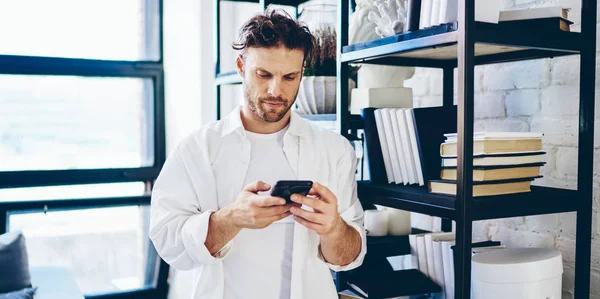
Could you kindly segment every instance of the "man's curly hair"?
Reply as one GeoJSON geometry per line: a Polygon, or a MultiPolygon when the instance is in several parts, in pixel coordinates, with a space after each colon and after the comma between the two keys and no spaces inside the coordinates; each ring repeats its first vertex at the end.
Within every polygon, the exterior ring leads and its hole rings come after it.
{"type": "Polygon", "coordinates": [[[268,9],[262,14],[256,15],[248,21],[241,27],[237,41],[232,44],[233,49],[242,51],[242,56],[245,49],[252,47],[267,48],[284,46],[286,48],[292,50],[298,49],[304,51],[304,59],[311,61],[313,57],[315,48],[316,40],[306,25],[294,20],[286,11],[279,9],[268,9]]]}

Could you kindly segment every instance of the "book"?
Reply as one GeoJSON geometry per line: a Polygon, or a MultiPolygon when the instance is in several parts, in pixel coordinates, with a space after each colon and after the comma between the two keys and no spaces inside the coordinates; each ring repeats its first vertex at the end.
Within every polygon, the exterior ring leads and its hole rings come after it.
{"type": "Polygon", "coordinates": [[[407,9],[407,31],[415,31],[419,29],[420,16],[421,10],[421,0],[408,0],[407,9]]]}
{"type": "Polygon", "coordinates": [[[548,7],[534,8],[511,10],[501,11],[499,17],[499,21],[510,21],[519,20],[536,19],[557,17],[561,18],[568,19],[568,13],[569,9],[564,8],[554,6],[556,7],[548,7]]]}
{"type": "Polygon", "coordinates": [[[378,109],[374,111],[375,118],[377,131],[379,138],[381,151],[383,158],[384,166],[388,183],[391,183],[396,181],[395,175],[392,171],[392,163],[384,127],[381,110],[378,109]]]}
{"type": "Polygon", "coordinates": [[[431,27],[431,22],[430,24],[431,19],[433,0],[422,0],[422,5],[420,18],[420,22],[419,29],[424,29],[430,27],[431,27]]]}
{"type": "Polygon", "coordinates": [[[402,174],[403,180],[403,184],[405,185],[414,183],[414,178],[411,178],[412,173],[409,172],[409,166],[406,162],[407,156],[409,154],[404,151],[404,146],[401,134],[402,129],[397,116],[397,109],[385,109],[389,115],[391,121],[393,137],[395,144],[396,152],[398,160],[400,170],[402,174]]]}
{"type": "MultiPolygon", "coordinates": [[[[512,153],[536,151],[542,151],[542,139],[481,139],[479,140],[473,140],[473,155],[496,153],[512,153]]],[[[440,156],[457,156],[457,142],[447,142],[440,145],[440,156]]]]}
{"type": "Polygon", "coordinates": [[[456,132],[457,126],[457,105],[452,106],[413,108],[412,111],[413,128],[415,132],[415,137],[417,145],[417,152],[421,165],[421,170],[423,177],[423,182],[427,182],[432,179],[439,179],[441,166],[440,145],[445,139],[444,134],[456,132]]]}
{"type": "Polygon", "coordinates": [[[432,9],[430,19],[430,23],[429,21],[430,26],[435,26],[440,24],[439,22],[439,18],[441,2],[440,0],[432,0],[432,9]]]}
{"type": "Polygon", "coordinates": [[[406,168],[410,184],[417,184],[418,182],[417,175],[414,163],[414,157],[412,149],[412,142],[410,139],[406,117],[405,109],[396,109],[396,117],[398,122],[398,126],[400,130],[401,143],[402,147],[403,157],[405,168],[406,168]]]}
{"type": "Polygon", "coordinates": [[[388,148],[394,180],[395,184],[402,184],[406,181],[404,177],[404,172],[400,163],[398,155],[398,149],[397,149],[393,130],[393,126],[389,109],[380,109],[381,113],[381,117],[383,125],[384,134],[388,148]]]}
{"type": "MultiPolygon", "coordinates": [[[[511,179],[534,177],[540,175],[541,166],[545,165],[544,161],[539,163],[537,163],[518,165],[505,165],[483,166],[473,166],[473,181],[493,181],[511,179]]],[[[457,180],[457,167],[443,167],[440,176],[442,180],[457,180]]]]}
{"type": "Polygon", "coordinates": [[[430,275],[428,269],[426,248],[425,241],[425,234],[421,235],[417,235],[416,237],[418,261],[419,271],[425,275],[425,276],[430,277],[430,275]]]}
{"type": "MultiPolygon", "coordinates": [[[[540,178],[543,176],[535,176],[537,177],[495,181],[487,181],[485,182],[473,181],[473,197],[511,194],[529,192],[531,191],[531,182],[536,178],[540,178]]],[[[452,180],[431,180],[428,187],[430,193],[444,194],[449,195],[456,195],[457,190],[456,185],[456,181],[452,180]]]]}
{"type": "Polygon", "coordinates": [[[555,32],[561,30],[566,32],[570,32],[570,26],[574,23],[568,20],[558,17],[554,17],[552,18],[529,19],[527,20],[503,21],[498,23],[498,28],[504,30],[526,30],[538,32],[555,32]]]}
{"type": "MultiPolygon", "coordinates": [[[[473,132],[473,140],[512,140],[535,139],[540,139],[543,137],[543,133],[533,132],[473,132]]],[[[457,142],[458,137],[458,133],[449,133],[444,135],[445,139],[446,138],[445,142],[457,142]]]]}
{"type": "MultiPolygon", "coordinates": [[[[529,164],[542,162],[542,158],[545,153],[544,151],[534,151],[530,152],[506,153],[495,153],[476,155],[473,156],[473,166],[509,165],[529,164]]],[[[442,167],[457,167],[457,156],[444,156],[442,159],[442,167]]]]}
{"type": "Polygon", "coordinates": [[[412,108],[404,110],[405,114],[405,118],[407,123],[407,129],[409,136],[412,156],[416,173],[416,177],[419,185],[423,187],[425,182],[423,177],[422,164],[419,155],[418,145],[415,133],[415,129],[414,125],[412,108]]]}
{"type": "Polygon", "coordinates": [[[378,131],[375,116],[375,112],[376,108],[363,108],[361,114],[364,123],[365,139],[365,144],[368,161],[370,180],[375,183],[389,183],[387,178],[391,175],[386,172],[388,171],[385,166],[382,152],[384,147],[381,145],[380,134],[378,131]]]}
{"type": "Polygon", "coordinates": [[[365,298],[395,298],[401,296],[408,296],[439,292],[442,289],[416,269],[410,269],[408,270],[394,271],[378,275],[370,272],[363,275],[349,275],[347,283],[351,290],[357,294],[361,295],[365,298]],[[400,285],[398,284],[402,282],[411,282],[400,285]]]}

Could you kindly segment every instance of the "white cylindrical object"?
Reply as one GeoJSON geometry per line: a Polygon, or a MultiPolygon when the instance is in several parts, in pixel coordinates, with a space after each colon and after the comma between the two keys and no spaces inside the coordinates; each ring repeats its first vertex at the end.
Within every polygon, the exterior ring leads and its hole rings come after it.
{"type": "Polygon", "coordinates": [[[365,228],[367,232],[367,235],[372,236],[383,236],[387,235],[388,231],[388,215],[386,210],[365,210],[365,228]]]}
{"type": "Polygon", "coordinates": [[[541,248],[513,248],[489,251],[477,254],[472,259],[472,299],[503,299],[507,298],[516,299],[547,298],[560,299],[562,294],[562,277],[563,269],[561,252],[556,250],[541,248]]]}
{"type": "Polygon", "coordinates": [[[388,216],[388,234],[396,236],[409,235],[411,232],[411,213],[407,211],[391,208],[387,208],[388,216]]]}

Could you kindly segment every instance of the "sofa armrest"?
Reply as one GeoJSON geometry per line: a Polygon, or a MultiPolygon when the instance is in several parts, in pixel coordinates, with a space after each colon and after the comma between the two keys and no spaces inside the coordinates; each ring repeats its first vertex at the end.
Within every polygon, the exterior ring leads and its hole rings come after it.
{"type": "Polygon", "coordinates": [[[76,281],[71,273],[67,268],[55,267],[32,267],[30,270],[32,283],[33,287],[37,287],[35,294],[35,299],[85,299],[78,287],[76,281]]]}

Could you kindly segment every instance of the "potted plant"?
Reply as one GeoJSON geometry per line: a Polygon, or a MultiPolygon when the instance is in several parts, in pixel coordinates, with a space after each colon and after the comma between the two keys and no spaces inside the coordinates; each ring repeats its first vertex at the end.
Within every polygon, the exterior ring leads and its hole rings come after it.
{"type": "MultiPolygon", "coordinates": [[[[312,31],[316,40],[316,44],[313,59],[307,59],[304,74],[297,97],[297,112],[301,114],[331,114],[336,113],[336,82],[337,78],[336,61],[336,33],[334,28],[330,26],[323,26],[312,31]]],[[[354,82],[349,78],[349,91],[355,86],[354,82]]],[[[351,72],[355,73],[358,68],[351,66],[351,72]]]]}

